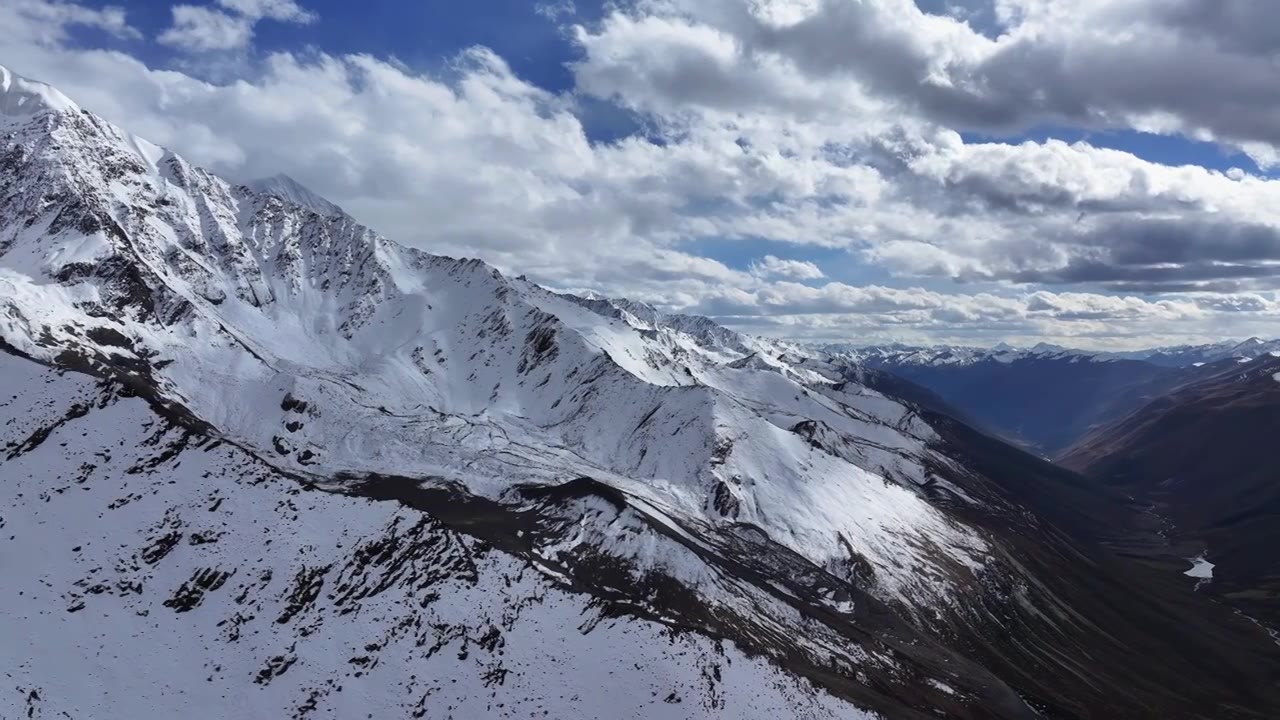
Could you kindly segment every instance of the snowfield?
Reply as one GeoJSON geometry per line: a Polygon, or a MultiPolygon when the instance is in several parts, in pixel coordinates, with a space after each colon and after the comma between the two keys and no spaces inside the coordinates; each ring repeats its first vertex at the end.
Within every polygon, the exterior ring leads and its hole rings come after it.
{"type": "Polygon", "coordinates": [[[567,593],[538,569],[445,528],[421,513],[390,503],[301,490],[301,486],[228,444],[197,443],[155,415],[141,398],[116,398],[87,376],[59,374],[31,362],[0,354],[0,445],[6,455],[0,492],[0,567],[34,573],[38,583],[7,584],[2,592],[6,621],[0,659],[5,678],[0,704],[4,717],[185,717],[197,718],[506,717],[519,718],[870,717],[759,658],[747,658],[731,644],[629,618],[610,617],[586,596],[567,593]],[[53,430],[32,447],[27,433],[34,418],[53,430]],[[164,639],[136,652],[139,638],[164,639]]]}

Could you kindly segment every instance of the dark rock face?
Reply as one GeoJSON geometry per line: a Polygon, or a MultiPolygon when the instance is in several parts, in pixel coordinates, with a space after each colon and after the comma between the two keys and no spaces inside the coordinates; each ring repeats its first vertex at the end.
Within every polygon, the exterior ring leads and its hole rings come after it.
{"type": "Polygon", "coordinates": [[[169,600],[164,601],[163,605],[172,609],[176,612],[187,612],[200,605],[206,593],[215,591],[222,587],[231,576],[234,571],[225,571],[212,568],[202,568],[195,573],[189,581],[183,583],[169,600]]]}

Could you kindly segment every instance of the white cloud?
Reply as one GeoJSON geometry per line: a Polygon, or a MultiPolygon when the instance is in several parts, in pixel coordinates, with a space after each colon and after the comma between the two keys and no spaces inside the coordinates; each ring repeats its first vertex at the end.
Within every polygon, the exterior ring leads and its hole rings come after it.
{"type": "Polygon", "coordinates": [[[863,115],[882,111],[884,105],[868,97],[856,84],[847,82],[812,82],[792,63],[776,55],[751,53],[742,39],[730,31],[674,15],[648,16],[613,12],[597,28],[575,27],[575,37],[586,57],[574,66],[577,83],[582,92],[616,100],[635,109],[676,116],[692,111],[716,111],[733,114],[766,109],[811,119],[836,117],[851,112],[863,115]]]}
{"type": "Polygon", "coordinates": [[[1010,295],[986,293],[942,293],[920,288],[854,287],[834,282],[818,288],[786,282],[751,293],[731,291],[705,298],[695,309],[725,316],[744,329],[764,334],[818,341],[991,343],[994,337],[1024,344],[1046,341],[1079,347],[1121,349],[1221,339],[1228,326],[1234,335],[1273,335],[1275,314],[1280,311],[1280,296],[1275,293],[1222,294],[1200,293],[1160,298],[1038,291],[1010,295]]]}
{"type": "Polygon", "coordinates": [[[987,4],[999,26],[978,31],[965,14],[947,16],[924,13],[913,0],[812,1],[666,0],[640,4],[631,13],[616,12],[598,27],[578,32],[588,57],[578,66],[585,88],[596,94],[635,97],[647,107],[678,105],[742,111],[770,106],[774,112],[803,116],[814,112],[805,99],[836,88],[821,107],[837,109],[859,93],[904,114],[917,115],[953,128],[991,132],[1012,132],[1050,124],[1094,128],[1135,128],[1218,141],[1251,154],[1260,164],[1274,162],[1280,137],[1280,90],[1273,81],[1275,52],[1280,51],[1280,32],[1274,31],[1272,4],[1251,0],[992,0],[987,4]],[[627,48],[626,35],[643,38],[650,49],[627,48]]]}
{"type": "Polygon", "coordinates": [[[201,53],[215,51],[244,50],[251,44],[255,24],[263,19],[302,24],[314,22],[317,18],[315,14],[305,10],[292,0],[216,0],[223,10],[208,6],[176,5],[172,7],[172,25],[157,37],[158,42],[186,52],[201,53]]]}
{"type": "Polygon", "coordinates": [[[157,37],[159,42],[184,51],[199,52],[236,49],[247,47],[252,37],[252,23],[250,19],[199,6],[177,5],[172,8],[173,24],[157,37]]]}
{"type": "Polygon", "coordinates": [[[313,22],[318,19],[317,15],[304,9],[293,0],[216,0],[217,4],[244,17],[252,19],[269,19],[284,22],[300,23],[305,24],[313,22]]]}
{"type": "Polygon", "coordinates": [[[781,259],[772,255],[767,255],[752,263],[749,270],[759,278],[779,277],[796,280],[812,280],[821,279],[826,276],[814,262],[786,259],[781,259]]]}
{"type": "Polygon", "coordinates": [[[70,2],[51,2],[47,0],[6,0],[5,7],[0,8],[0,17],[8,21],[4,26],[11,33],[21,33],[21,41],[42,45],[53,45],[66,41],[66,28],[76,25],[97,28],[119,38],[132,39],[141,37],[141,33],[127,23],[125,9],[110,5],[95,9],[70,2]]]}
{"type": "Polygon", "coordinates": [[[546,2],[537,2],[535,5],[535,12],[540,15],[554,21],[564,17],[572,17],[577,13],[577,9],[573,0],[551,0],[546,2]]]}

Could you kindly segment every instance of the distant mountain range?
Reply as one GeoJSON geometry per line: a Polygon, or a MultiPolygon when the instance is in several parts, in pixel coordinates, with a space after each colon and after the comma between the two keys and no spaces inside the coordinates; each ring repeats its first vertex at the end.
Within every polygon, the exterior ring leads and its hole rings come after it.
{"type": "Polygon", "coordinates": [[[1081,350],[1041,342],[1029,348],[1019,348],[1002,343],[991,348],[948,345],[917,346],[902,344],[891,344],[862,346],[842,343],[819,345],[819,349],[865,363],[893,366],[918,365],[962,365],[991,361],[1008,363],[1026,359],[1074,359],[1078,362],[1088,361],[1099,362],[1126,360],[1136,360],[1167,367],[1184,367],[1210,363],[1225,359],[1250,360],[1269,354],[1280,354],[1280,339],[1267,340],[1255,337],[1240,341],[1233,340],[1201,345],[1168,346],[1135,351],[1113,352],[1081,350]]]}
{"type": "Polygon", "coordinates": [[[1092,353],[1045,345],[1027,348],[914,347],[895,345],[856,348],[829,346],[827,350],[926,387],[952,412],[991,433],[1034,450],[1126,497],[1146,518],[1136,524],[1097,529],[1097,536],[1119,551],[1147,562],[1176,563],[1195,556],[1214,566],[1198,591],[1213,595],[1263,624],[1280,641],[1280,542],[1280,468],[1272,441],[1280,435],[1280,342],[1253,338],[1207,345],[1164,348],[1127,353],[1092,353]]]}
{"type": "Polygon", "coordinates": [[[1045,456],[1053,456],[1070,446],[1094,428],[1117,418],[1197,375],[1200,368],[1223,363],[1237,363],[1280,354],[1280,340],[1268,341],[1255,338],[1208,345],[1160,348],[1122,353],[1080,351],[1047,344],[1022,349],[1003,345],[992,348],[889,345],[862,347],[829,344],[821,349],[850,362],[887,370],[933,391],[978,426],[1045,456]]]}

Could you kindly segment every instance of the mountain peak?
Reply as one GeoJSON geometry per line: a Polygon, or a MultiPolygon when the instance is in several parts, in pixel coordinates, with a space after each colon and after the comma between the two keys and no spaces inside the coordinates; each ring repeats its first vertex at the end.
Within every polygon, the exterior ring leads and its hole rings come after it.
{"type": "Polygon", "coordinates": [[[341,207],[313,191],[287,174],[279,173],[274,175],[249,181],[246,186],[257,192],[274,196],[327,217],[347,214],[341,207]]]}
{"type": "Polygon", "coordinates": [[[61,92],[49,85],[22,77],[0,64],[0,116],[19,117],[31,116],[44,111],[60,112],[77,110],[78,106],[61,92]]]}

